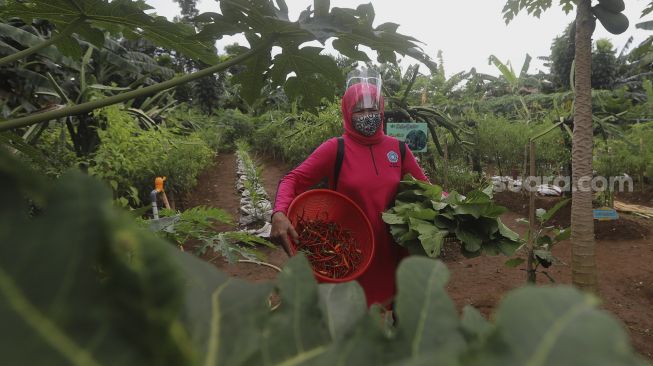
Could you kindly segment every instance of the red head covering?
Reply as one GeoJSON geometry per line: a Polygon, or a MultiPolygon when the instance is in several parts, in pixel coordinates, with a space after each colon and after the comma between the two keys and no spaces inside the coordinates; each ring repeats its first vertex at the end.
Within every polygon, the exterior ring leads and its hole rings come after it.
{"type": "MultiPolygon", "coordinates": [[[[341,108],[344,122],[345,134],[360,143],[369,145],[379,143],[383,138],[384,135],[383,128],[382,124],[373,136],[368,137],[361,134],[353,127],[351,119],[352,119],[352,113],[357,102],[359,102],[364,94],[369,94],[374,100],[377,96],[377,90],[376,86],[362,83],[358,83],[351,86],[347,89],[342,99],[342,103],[341,108]]],[[[381,117],[382,122],[384,118],[384,101],[382,96],[379,96],[379,110],[381,117]]]]}

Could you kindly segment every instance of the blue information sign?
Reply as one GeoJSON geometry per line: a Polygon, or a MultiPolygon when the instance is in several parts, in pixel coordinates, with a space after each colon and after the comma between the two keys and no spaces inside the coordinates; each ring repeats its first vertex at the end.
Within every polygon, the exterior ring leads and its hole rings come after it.
{"type": "Polygon", "coordinates": [[[597,220],[604,221],[611,220],[615,220],[619,218],[618,214],[616,210],[611,208],[601,208],[597,209],[593,209],[593,218],[597,220]]]}

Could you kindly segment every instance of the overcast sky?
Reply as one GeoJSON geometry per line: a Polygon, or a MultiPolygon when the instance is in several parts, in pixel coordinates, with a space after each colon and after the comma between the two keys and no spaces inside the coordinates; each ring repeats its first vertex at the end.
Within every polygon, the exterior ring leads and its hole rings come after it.
{"type": "MultiPolygon", "coordinates": [[[[530,54],[533,58],[529,72],[534,74],[540,69],[547,71],[536,58],[549,55],[552,40],[575,18],[573,12],[567,15],[559,8],[557,0],[552,1],[555,5],[538,19],[521,12],[508,26],[503,21],[501,10],[507,0],[372,0],[376,15],[374,26],[386,22],[393,22],[400,25],[398,32],[412,36],[423,42],[422,48],[434,59],[439,49],[443,51],[445,70],[448,76],[460,71],[467,71],[475,66],[479,72],[497,75],[498,72],[494,66],[488,65],[488,58],[492,53],[504,62],[510,61],[517,72],[520,70],[526,54],[530,54]]],[[[653,15],[640,19],[641,12],[650,0],[626,0],[626,14],[630,20],[630,27],[624,34],[617,36],[610,34],[598,23],[593,36],[594,40],[608,37],[619,51],[631,35],[635,38],[632,48],[653,33],[635,28],[636,23],[647,20],[653,20],[653,15]]],[[[172,19],[179,11],[179,7],[171,0],[145,0],[155,8],[156,13],[172,19]]],[[[293,21],[302,10],[313,4],[313,0],[286,0],[293,21]]],[[[218,3],[212,0],[197,0],[200,12],[212,11],[219,12],[218,3]]],[[[355,7],[370,0],[331,0],[332,7],[355,7]]],[[[220,42],[218,47],[236,41],[242,44],[247,44],[243,37],[231,37],[220,42]]],[[[414,63],[413,59],[407,59],[402,64],[414,63]]],[[[327,47],[327,52],[335,53],[332,48],[327,47]]]]}

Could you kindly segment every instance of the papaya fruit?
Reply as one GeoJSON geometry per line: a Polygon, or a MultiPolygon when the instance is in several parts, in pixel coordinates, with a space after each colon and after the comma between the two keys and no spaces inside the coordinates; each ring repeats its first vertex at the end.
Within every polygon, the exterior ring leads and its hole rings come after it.
{"type": "Polygon", "coordinates": [[[614,13],[606,10],[600,3],[592,8],[594,14],[604,27],[607,31],[613,34],[620,34],[624,32],[628,29],[629,25],[629,20],[624,14],[620,13],[614,13]]]}
{"type": "Polygon", "coordinates": [[[604,9],[613,13],[619,13],[624,11],[625,9],[625,4],[624,0],[598,0],[599,3],[604,9]]]}

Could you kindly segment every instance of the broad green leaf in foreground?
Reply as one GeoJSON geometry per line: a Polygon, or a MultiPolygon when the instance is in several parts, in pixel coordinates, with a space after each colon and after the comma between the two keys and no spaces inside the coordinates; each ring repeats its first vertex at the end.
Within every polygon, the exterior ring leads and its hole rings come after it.
{"type": "Polygon", "coordinates": [[[478,356],[474,365],[557,365],[565,366],[626,365],[645,365],[633,353],[627,333],[621,324],[612,316],[597,308],[598,300],[591,295],[582,293],[570,287],[525,287],[509,293],[501,303],[495,315],[495,333],[491,335],[483,350],[478,356]]]}
{"type": "MultiPolygon", "coordinates": [[[[110,206],[110,191],[102,184],[78,172],[65,176],[43,190],[46,194],[35,218],[28,218],[28,211],[19,211],[22,205],[10,206],[2,205],[0,210],[6,230],[0,230],[0,324],[0,353],[4,364],[42,364],[46,360],[50,365],[149,364],[185,365],[192,361],[190,342],[178,318],[182,302],[179,272],[165,254],[166,244],[146,232],[135,229],[125,221],[130,219],[117,214],[110,206]]],[[[23,198],[5,166],[0,166],[0,199],[6,202],[23,198]]]]}
{"type": "Polygon", "coordinates": [[[463,309],[461,323],[461,329],[466,339],[470,342],[483,342],[493,329],[493,327],[483,316],[477,309],[467,304],[463,309]]]}
{"type": "Polygon", "coordinates": [[[412,257],[402,262],[397,273],[399,291],[397,295],[396,306],[397,316],[399,320],[396,343],[392,346],[400,349],[412,357],[416,357],[424,353],[457,354],[466,346],[459,329],[459,322],[457,312],[454,304],[444,291],[444,285],[448,282],[449,276],[448,271],[442,262],[420,257],[412,257]]]}
{"type": "Polygon", "coordinates": [[[262,357],[265,364],[279,364],[286,363],[291,364],[307,362],[325,352],[330,341],[330,335],[318,303],[318,287],[307,259],[302,255],[298,255],[289,261],[277,278],[277,284],[281,298],[281,306],[271,315],[263,332],[261,345],[262,357]]]}
{"type": "Polygon", "coordinates": [[[340,284],[323,284],[319,285],[319,289],[320,307],[327,324],[331,338],[335,341],[342,339],[362,317],[366,315],[367,307],[364,291],[356,281],[352,281],[340,284]]]}
{"type": "Polygon", "coordinates": [[[260,360],[260,348],[262,327],[270,311],[267,305],[267,299],[273,287],[269,284],[254,284],[228,276],[216,270],[214,266],[193,256],[173,249],[171,252],[182,271],[185,284],[185,308],[183,319],[198,353],[201,365],[243,365],[256,360],[260,360]]]}
{"type": "Polygon", "coordinates": [[[272,312],[265,304],[271,285],[246,283],[229,277],[209,264],[176,249],[146,231],[135,229],[132,219],[112,208],[109,189],[99,182],[80,173],[68,174],[55,181],[45,181],[0,149],[0,199],[12,205],[0,205],[0,360],[7,365],[284,365],[508,365],[595,366],[646,365],[633,351],[624,327],[606,311],[599,309],[596,298],[568,287],[524,287],[507,294],[489,323],[474,309],[466,307],[461,320],[453,303],[444,290],[449,276],[443,263],[422,257],[409,257],[402,262],[397,273],[396,322],[394,328],[381,318],[378,305],[366,313],[360,287],[355,283],[317,286],[305,256],[292,257],[276,281],[282,304],[272,312]]]}

